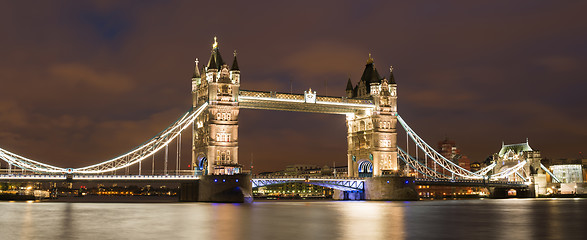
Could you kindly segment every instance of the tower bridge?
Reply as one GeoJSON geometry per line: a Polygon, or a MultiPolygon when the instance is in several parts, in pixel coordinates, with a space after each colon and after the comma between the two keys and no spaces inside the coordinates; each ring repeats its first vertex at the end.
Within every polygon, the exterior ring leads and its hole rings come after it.
{"type": "Polygon", "coordinates": [[[360,192],[365,199],[376,200],[415,199],[414,185],[419,183],[452,185],[489,186],[505,188],[532,188],[541,170],[539,153],[524,153],[524,146],[511,146],[499,153],[491,165],[476,172],[472,172],[457,165],[437,152],[421,138],[416,133],[397,112],[398,87],[391,66],[388,77],[381,77],[375,67],[373,58],[369,55],[362,76],[356,84],[349,78],[344,97],[318,95],[316,91],[310,89],[301,94],[246,90],[240,89],[241,80],[236,51],[230,66],[223,61],[216,38],[207,65],[200,67],[197,58],[191,80],[192,108],[166,129],[136,148],[115,158],[82,168],[64,168],[33,160],[0,148],[0,158],[9,164],[8,172],[0,175],[0,181],[111,181],[115,180],[136,181],[171,181],[182,182],[183,200],[194,201],[241,201],[251,195],[251,188],[273,184],[299,182],[331,187],[342,192],[360,192]],[[346,115],[348,176],[344,178],[292,178],[252,179],[250,174],[244,172],[238,158],[238,127],[240,109],[255,109],[336,114],[346,115]],[[177,143],[177,161],[180,161],[181,134],[191,129],[191,153],[190,175],[170,175],[168,171],[168,148],[177,143]],[[154,153],[165,151],[164,175],[154,175],[154,153]],[[398,146],[397,136],[398,124],[413,144],[410,154],[410,142],[406,142],[405,151],[398,146]],[[111,173],[131,167],[138,167],[138,174],[118,176],[111,173]],[[151,175],[142,173],[142,165],[152,159],[151,175]],[[13,167],[29,173],[16,174],[11,171],[13,167]]]}

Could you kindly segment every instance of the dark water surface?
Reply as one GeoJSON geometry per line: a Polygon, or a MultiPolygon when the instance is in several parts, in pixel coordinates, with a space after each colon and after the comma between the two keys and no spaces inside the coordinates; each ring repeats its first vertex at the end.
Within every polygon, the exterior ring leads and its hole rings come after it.
{"type": "Polygon", "coordinates": [[[521,199],[491,200],[480,200],[421,201],[415,202],[373,202],[327,201],[305,202],[268,201],[249,204],[175,203],[114,203],[0,202],[0,239],[192,239],[359,239],[363,240],[378,239],[587,239],[587,199],[521,199]]]}

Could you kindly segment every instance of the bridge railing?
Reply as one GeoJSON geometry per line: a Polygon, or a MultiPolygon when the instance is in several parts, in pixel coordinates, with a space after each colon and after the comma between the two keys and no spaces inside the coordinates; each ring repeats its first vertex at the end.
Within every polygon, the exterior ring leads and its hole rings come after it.
{"type": "Polygon", "coordinates": [[[489,183],[510,184],[517,184],[517,185],[526,183],[519,181],[513,181],[493,180],[481,180],[461,179],[440,179],[420,178],[416,178],[415,181],[418,182],[435,182],[444,183],[442,182],[451,183],[489,183]]]}
{"type": "Polygon", "coordinates": [[[253,176],[253,179],[320,179],[347,180],[363,180],[366,178],[360,177],[349,177],[321,176],[317,176],[297,175],[285,175],[281,176],[253,176]]]}
{"type": "MultiPolygon", "coordinates": [[[[239,90],[239,96],[249,97],[264,98],[270,98],[291,100],[295,100],[304,101],[305,97],[304,94],[282,93],[270,91],[268,92],[263,91],[239,90]]],[[[317,96],[316,99],[319,102],[343,103],[364,104],[373,104],[373,100],[361,99],[349,99],[345,97],[323,96],[317,96]]]]}

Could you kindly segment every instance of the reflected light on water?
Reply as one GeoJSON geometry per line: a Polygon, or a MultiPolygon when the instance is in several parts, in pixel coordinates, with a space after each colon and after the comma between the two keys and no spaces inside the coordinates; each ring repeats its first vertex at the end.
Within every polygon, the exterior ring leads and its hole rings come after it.
{"type": "Polygon", "coordinates": [[[381,239],[584,239],[584,225],[587,220],[587,199],[557,199],[495,200],[486,200],[422,201],[412,202],[295,201],[261,201],[249,204],[177,203],[108,203],[0,202],[0,239],[60,239],[178,239],[244,239],[358,239],[362,240],[381,239]]]}
{"type": "Polygon", "coordinates": [[[404,216],[403,207],[395,206],[402,203],[378,202],[351,202],[340,206],[337,210],[339,211],[342,222],[342,230],[344,233],[342,239],[405,239],[404,220],[404,216]]]}

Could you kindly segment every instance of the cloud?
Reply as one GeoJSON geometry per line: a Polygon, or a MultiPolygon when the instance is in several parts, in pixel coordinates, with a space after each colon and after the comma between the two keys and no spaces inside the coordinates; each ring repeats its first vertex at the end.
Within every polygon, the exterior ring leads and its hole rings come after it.
{"type": "Polygon", "coordinates": [[[295,52],[291,55],[284,58],[283,64],[286,69],[303,75],[308,75],[317,76],[336,73],[348,74],[350,69],[355,69],[358,67],[353,63],[358,59],[367,59],[367,52],[358,47],[343,43],[334,41],[333,41],[315,43],[295,52]]]}
{"type": "Polygon", "coordinates": [[[549,71],[557,73],[564,72],[568,72],[572,71],[576,69],[582,65],[578,59],[572,57],[564,56],[549,56],[551,57],[546,57],[535,60],[538,65],[543,67],[549,71]]]}
{"type": "Polygon", "coordinates": [[[82,64],[72,63],[67,64],[57,64],[50,66],[49,71],[53,76],[53,77],[66,84],[74,86],[79,85],[87,87],[94,87],[103,91],[117,93],[122,93],[130,91],[134,86],[134,82],[128,77],[122,74],[111,72],[100,71],[82,64]]]}
{"type": "Polygon", "coordinates": [[[461,108],[468,108],[473,101],[477,100],[476,95],[466,92],[455,92],[451,93],[443,92],[439,92],[438,89],[426,89],[424,90],[419,90],[415,92],[406,93],[401,97],[419,107],[430,108],[436,108],[441,107],[445,109],[461,108]]]}
{"type": "Polygon", "coordinates": [[[22,108],[17,105],[16,103],[7,101],[0,101],[0,126],[12,128],[17,127],[23,127],[28,125],[28,119],[25,113],[22,108]]]}

